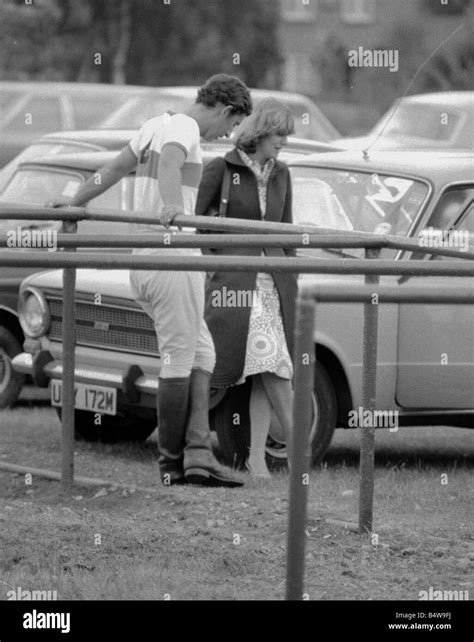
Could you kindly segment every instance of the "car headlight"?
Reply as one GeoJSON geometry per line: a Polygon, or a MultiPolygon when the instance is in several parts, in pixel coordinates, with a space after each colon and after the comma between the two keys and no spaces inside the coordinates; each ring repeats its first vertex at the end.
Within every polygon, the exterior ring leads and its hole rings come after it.
{"type": "Polygon", "coordinates": [[[45,298],[41,292],[33,288],[27,288],[20,292],[19,301],[19,318],[21,326],[25,334],[32,338],[38,338],[44,335],[48,331],[50,323],[50,310],[45,298]]]}

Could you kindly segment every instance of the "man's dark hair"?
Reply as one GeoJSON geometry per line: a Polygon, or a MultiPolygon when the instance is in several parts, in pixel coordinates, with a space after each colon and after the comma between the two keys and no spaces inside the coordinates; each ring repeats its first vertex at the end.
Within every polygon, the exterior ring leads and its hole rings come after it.
{"type": "Polygon", "coordinates": [[[252,112],[252,101],[249,90],[243,82],[237,77],[225,74],[218,74],[209,78],[203,86],[199,89],[196,102],[213,108],[217,103],[221,103],[226,106],[232,106],[232,114],[241,114],[247,116],[252,112]]]}

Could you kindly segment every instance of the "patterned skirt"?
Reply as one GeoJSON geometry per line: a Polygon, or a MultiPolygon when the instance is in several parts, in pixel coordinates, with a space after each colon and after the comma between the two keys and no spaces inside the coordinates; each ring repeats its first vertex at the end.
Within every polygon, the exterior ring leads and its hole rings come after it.
{"type": "Polygon", "coordinates": [[[250,316],[249,329],[247,340],[244,370],[242,376],[235,385],[243,383],[247,377],[263,372],[271,372],[284,379],[293,379],[293,367],[287,346],[282,319],[279,297],[275,284],[271,275],[266,273],[258,273],[256,281],[256,291],[250,316]]]}

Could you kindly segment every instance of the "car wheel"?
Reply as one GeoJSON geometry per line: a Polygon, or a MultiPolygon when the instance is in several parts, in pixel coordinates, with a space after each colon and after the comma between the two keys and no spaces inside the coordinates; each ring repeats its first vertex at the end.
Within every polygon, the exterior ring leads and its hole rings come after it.
{"type": "Polygon", "coordinates": [[[314,414],[314,419],[311,432],[311,438],[312,460],[313,464],[319,463],[329,448],[336,427],[337,419],[337,400],[336,395],[332,381],[324,366],[317,361],[315,365],[313,394],[314,414]]]}
{"type": "Polygon", "coordinates": [[[25,375],[14,372],[11,361],[14,357],[22,351],[22,346],[15,336],[6,327],[0,326],[0,408],[5,408],[14,404],[17,400],[25,380],[25,375]]]}
{"type": "MultiPolygon", "coordinates": [[[[109,443],[108,444],[128,441],[133,442],[145,441],[152,433],[156,427],[156,419],[154,411],[138,414],[137,411],[119,410],[117,415],[113,416],[105,415],[101,415],[101,425],[95,425],[96,415],[87,411],[75,410],[75,439],[93,442],[109,443]]],[[[61,420],[61,408],[57,408],[57,413],[61,420]]]]}
{"type": "MultiPolygon", "coordinates": [[[[230,388],[221,402],[211,411],[210,416],[211,427],[216,430],[219,442],[223,455],[228,463],[237,467],[243,467],[249,451],[250,439],[250,421],[248,409],[251,389],[251,385],[248,381],[243,385],[230,388]]],[[[336,425],[337,413],[337,403],[336,396],[332,382],[324,367],[318,361],[315,365],[313,401],[313,420],[310,434],[313,465],[320,462],[330,445],[336,425]]],[[[273,416],[266,445],[266,460],[270,469],[280,468],[286,465],[286,445],[279,440],[282,431],[275,416],[273,416]]]]}

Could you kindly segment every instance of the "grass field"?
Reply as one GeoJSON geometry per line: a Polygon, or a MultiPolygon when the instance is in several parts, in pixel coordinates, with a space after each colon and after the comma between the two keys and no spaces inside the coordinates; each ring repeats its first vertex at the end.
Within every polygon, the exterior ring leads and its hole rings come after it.
{"type": "MultiPolygon", "coordinates": [[[[288,474],[275,472],[271,481],[249,481],[243,489],[164,488],[159,485],[155,442],[152,436],[145,444],[110,446],[76,443],[75,474],[131,485],[129,490],[76,487],[70,500],[61,496],[59,483],[34,477],[30,486],[24,476],[0,472],[0,599],[5,599],[8,590],[19,587],[25,590],[56,590],[59,599],[279,599],[284,596],[288,486],[288,474]],[[157,492],[134,491],[134,485],[155,488],[157,492]]],[[[418,599],[419,590],[468,590],[473,597],[474,539],[472,531],[474,440],[471,431],[442,427],[377,432],[374,532],[379,538],[362,536],[326,521],[330,519],[358,521],[358,434],[354,431],[338,431],[325,463],[311,473],[308,511],[305,590],[310,599],[418,599]]],[[[0,412],[0,461],[61,470],[60,423],[50,407],[24,407],[0,412]]]]}

